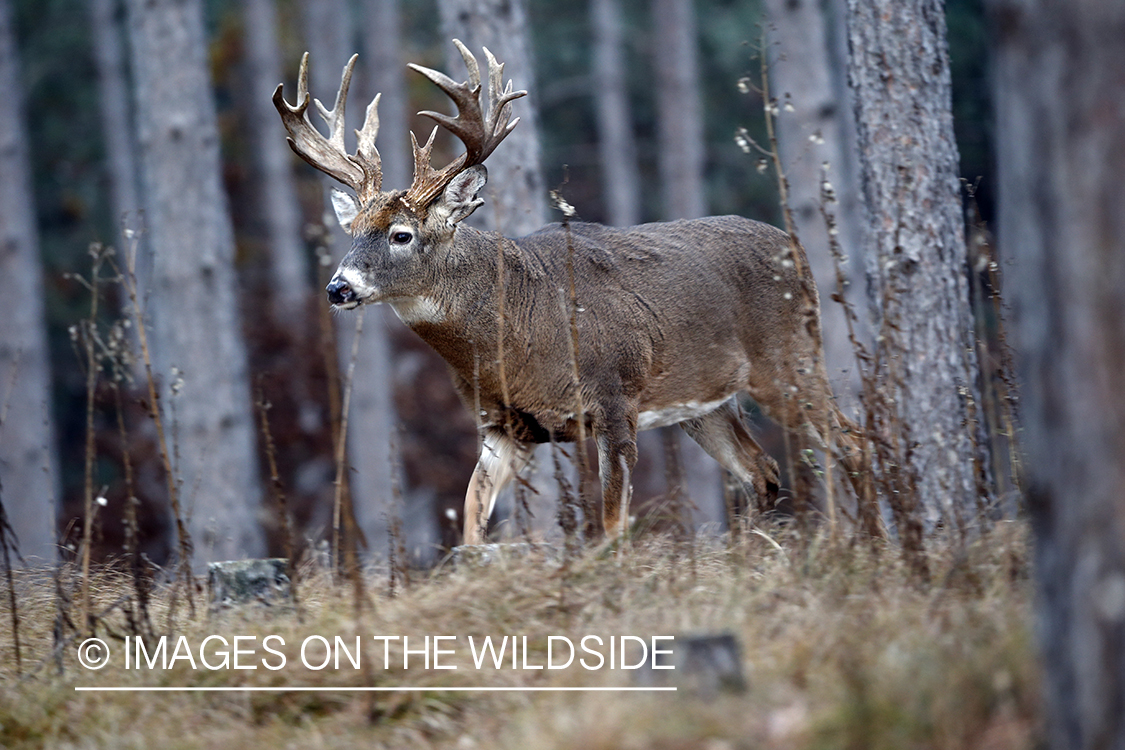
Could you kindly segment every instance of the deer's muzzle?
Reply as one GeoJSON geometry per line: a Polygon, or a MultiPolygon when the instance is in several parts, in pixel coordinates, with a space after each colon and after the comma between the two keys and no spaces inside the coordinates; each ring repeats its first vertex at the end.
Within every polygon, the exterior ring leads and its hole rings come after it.
{"type": "Polygon", "coordinates": [[[357,295],[350,285],[345,281],[338,279],[334,279],[327,285],[326,289],[328,300],[332,304],[342,306],[353,306],[358,303],[357,295]]]}

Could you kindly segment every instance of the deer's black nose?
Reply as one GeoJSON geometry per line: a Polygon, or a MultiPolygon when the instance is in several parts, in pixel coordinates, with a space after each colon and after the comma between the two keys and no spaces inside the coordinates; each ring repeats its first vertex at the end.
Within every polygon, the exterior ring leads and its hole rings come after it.
{"type": "Polygon", "coordinates": [[[327,296],[330,303],[338,305],[350,303],[356,301],[356,295],[353,289],[344,281],[334,279],[326,286],[327,296]]]}

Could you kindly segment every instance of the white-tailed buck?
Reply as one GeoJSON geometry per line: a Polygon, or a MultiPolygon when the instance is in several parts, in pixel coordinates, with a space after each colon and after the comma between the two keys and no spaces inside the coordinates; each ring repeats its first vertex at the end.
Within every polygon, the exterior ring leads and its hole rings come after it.
{"type": "Polygon", "coordinates": [[[355,196],[333,190],[335,213],[355,241],[327,287],[328,300],[339,309],[383,302],[445,359],[465,404],[476,413],[483,434],[481,455],[466,492],[464,542],[480,543],[497,494],[513,477],[532,444],[593,436],[598,451],[605,532],[616,537],[626,525],[638,431],[677,423],[757,497],[777,495],[778,466],[757,444],[741,419],[737,395],[746,391],[770,417],[791,429],[812,434],[821,446],[833,445],[853,481],[863,469],[858,433],[834,403],[823,364],[817,295],[801,247],[776,227],[732,215],[616,229],[588,223],[553,224],[516,240],[461,224],[479,205],[488,174],[482,163],[513,129],[512,102],[526,93],[501,84],[503,68],[487,50],[487,102],[476,58],[456,39],[470,78],[461,84],[434,70],[410,65],[443,90],[457,104],[457,117],[422,111],[465,143],[466,152],[438,171],[429,164],[437,127],[422,147],[411,133],[415,165],[409,189],[382,191],[380,157],[375,147],[378,95],[368,107],[355,154],[344,146],[344,109],[355,57],[347,64],[332,110],[315,101],[331,132],[323,137],[308,120],[307,55],[302,59],[296,106],[287,104],[280,85],[273,97],[297,155],[354,190],[355,196]]]}

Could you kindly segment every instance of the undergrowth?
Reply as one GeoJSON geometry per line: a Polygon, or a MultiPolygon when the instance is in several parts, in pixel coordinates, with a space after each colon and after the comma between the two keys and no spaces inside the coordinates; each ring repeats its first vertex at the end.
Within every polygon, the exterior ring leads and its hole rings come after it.
{"type": "Polygon", "coordinates": [[[10,633],[0,643],[0,746],[7,748],[381,747],[534,748],[1022,748],[1034,745],[1039,677],[1031,638],[1027,527],[1019,522],[1001,523],[965,548],[935,543],[928,547],[931,583],[920,583],[895,548],[832,542],[826,534],[803,544],[787,526],[763,527],[732,542],[699,542],[693,567],[662,537],[637,540],[627,547],[586,549],[562,563],[548,555],[509,556],[487,565],[447,564],[389,596],[383,571],[368,570],[365,590],[373,607],[352,607],[353,586],[309,565],[302,571],[301,609],[252,605],[208,614],[205,607],[167,619],[172,587],[155,588],[149,605],[155,622],[171,622],[169,647],[182,634],[195,650],[207,635],[282,636],[287,665],[277,672],[262,667],[262,645],[248,661],[258,669],[194,669],[183,659],[167,669],[123,669],[123,635],[130,631],[120,604],[131,591],[127,576],[111,567],[97,569],[91,582],[91,607],[100,614],[96,634],[107,642],[115,657],[99,672],[79,666],[75,641],[53,659],[54,582],[41,574],[20,572],[17,582],[23,638],[23,678],[16,677],[10,633]],[[731,631],[740,640],[747,692],[706,696],[683,687],[675,693],[462,693],[442,691],[443,686],[609,686],[634,684],[637,673],[618,670],[473,668],[466,637],[528,636],[530,664],[544,663],[547,636],[677,635],[731,631]],[[74,691],[75,686],[367,686],[434,687],[424,692],[135,693],[74,691]],[[392,645],[389,670],[372,635],[407,635],[416,649],[425,635],[454,635],[453,670],[425,669],[419,654],[402,670],[400,640],[392,645]],[[363,640],[360,670],[347,662],[315,672],[300,665],[298,644],[313,634],[363,640]]]}

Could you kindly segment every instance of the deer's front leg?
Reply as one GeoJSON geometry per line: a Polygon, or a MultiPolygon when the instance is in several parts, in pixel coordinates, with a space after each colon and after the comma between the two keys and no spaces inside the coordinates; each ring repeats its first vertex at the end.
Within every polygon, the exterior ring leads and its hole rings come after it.
{"type": "Polygon", "coordinates": [[[484,542],[487,523],[499,494],[526,462],[529,454],[527,449],[509,438],[503,430],[498,428],[488,428],[483,436],[481,452],[466,493],[463,522],[464,526],[463,543],[468,544],[480,544],[484,542]]]}
{"type": "Polygon", "coordinates": [[[610,409],[593,423],[598,452],[603,501],[603,523],[606,535],[611,538],[617,538],[626,530],[629,520],[629,506],[632,490],[632,474],[637,458],[636,436],[637,412],[635,408],[623,405],[610,409]]]}

